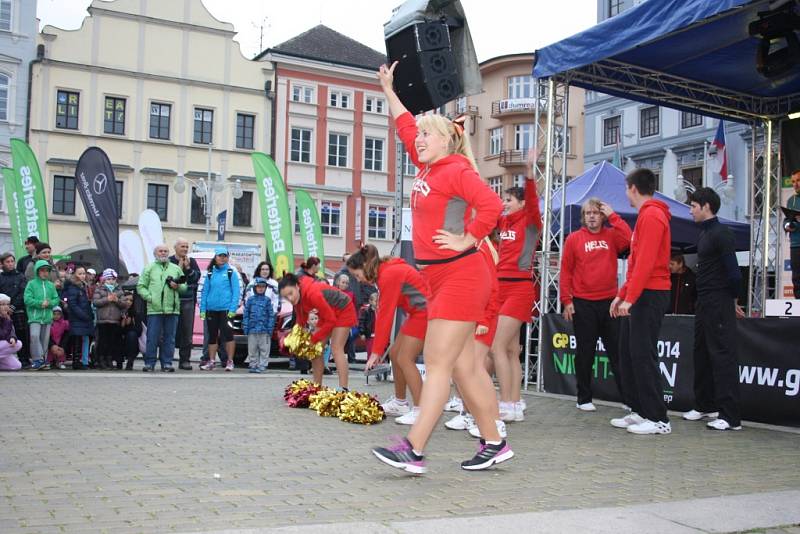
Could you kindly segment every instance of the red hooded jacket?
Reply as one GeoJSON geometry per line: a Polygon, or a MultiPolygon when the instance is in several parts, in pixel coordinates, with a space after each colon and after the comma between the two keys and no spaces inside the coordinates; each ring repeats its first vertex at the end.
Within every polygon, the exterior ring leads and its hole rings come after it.
{"type": "Polygon", "coordinates": [[[396,309],[400,308],[407,314],[423,312],[427,309],[427,302],[430,298],[429,288],[419,272],[401,259],[393,258],[380,264],[378,270],[377,285],[379,293],[379,297],[372,353],[382,354],[388,346],[396,309]]]}
{"type": "Polygon", "coordinates": [[[561,261],[560,286],[560,297],[563,304],[571,304],[574,297],[590,300],[598,300],[613,299],[618,290],[617,277],[617,261],[619,254],[629,249],[632,232],[627,223],[614,212],[608,220],[612,228],[603,226],[598,233],[592,233],[585,226],[567,236],[561,261]]]}
{"type": "Polygon", "coordinates": [[[499,278],[510,278],[515,279],[532,277],[533,256],[540,238],[542,223],[535,180],[525,179],[525,207],[521,210],[511,214],[502,216],[499,222],[500,238],[499,253],[500,257],[497,267],[497,274],[499,278]]]}
{"type": "Polygon", "coordinates": [[[307,326],[309,313],[313,310],[317,310],[319,320],[316,330],[312,335],[311,341],[315,343],[326,340],[335,326],[337,316],[346,311],[352,312],[352,305],[350,297],[338,289],[328,285],[316,282],[309,275],[299,278],[300,300],[294,308],[297,322],[300,326],[307,326]]]}
{"type": "Polygon", "coordinates": [[[469,233],[478,240],[488,235],[494,228],[502,209],[502,204],[499,198],[480,177],[466,158],[458,153],[450,155],[424,167],[419,161],[414,141],[418,130],[413,116],[408,112],[396,118],[398,133],[413,163],[421,169],[414,181],[411,194],[412,222],[412,240],[416,260],[438,260],[456,257],[459,253],[446,249],[441,249],[433,240],[440,228],[456,234],[469,233]]]}
{"type": "Polygon", "coordinates": [[[632,304],[636,302],[644,289],[669,291],[671,287],[670,272],[668,267],[671,254],[671,235],[669,223],[671,216],[668,206],[664,202],[650,199],[641,206],[631,240],[631,244],[626,281],[618,293],[619,298],[632,304]]]}

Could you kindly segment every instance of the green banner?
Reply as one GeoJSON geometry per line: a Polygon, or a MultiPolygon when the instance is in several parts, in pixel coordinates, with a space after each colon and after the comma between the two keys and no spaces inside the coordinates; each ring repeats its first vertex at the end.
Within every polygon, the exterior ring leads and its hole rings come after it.
{"type": "Polygon", "coordinates": [[[13,169],[9,168],[2,168],[5,197],[8,212],[15,257],[20,258],[28,253],[23,245],[27,237],[23,234],[21,222],[18,210],[17,189],[16,176],[13,169]]]}
{"type": "Polygon", "coordinates": [[[303,246],[304,258],[314,256],[320,258],[320,269],[317,276],[324,279],[325,265],[324,247],[322,238],[320,216],[315,202],[307,191],[297,190],[295,192],[296,206],[299,222],[302,246],[303,246]]]}
{"type": "Polygon", "coordinates": [[[291,219],[286,189],[283,179],[272,158],[262,153],[255,152],[251,154],[256,177],[261,215],[269,256],[272,263],[277,277],[281,276],[285,273],[294,271],[293,236],[291,219]]]}
{"type": "Polygon", "coordinates": [[[36,158],[28,144],[21,140],[12,138],[10,142],[14,171],[14,177],[17,201],[16,208],[20,223],[19,230],[24,237],[33,236],[38,237],[39,241],[49,242],[46,200],[42,178],[36,158]]]}

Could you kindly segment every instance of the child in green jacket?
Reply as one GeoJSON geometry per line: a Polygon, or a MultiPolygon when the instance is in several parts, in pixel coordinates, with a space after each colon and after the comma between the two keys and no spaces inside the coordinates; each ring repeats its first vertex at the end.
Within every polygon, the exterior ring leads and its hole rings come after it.
{"type": "Polygon", "coordinates": [[[49,279],[52,267],[46,260],[38,260],[34,266],[35,278],[28,282],[24,292],[24,301],[28,317],[32,368],[36,370],[46,370],[48,367],[45,360],[45,356],[48,346],[51,325],[53,320],[53,308],[59,305],[59,299],[55,284],[49,279]]]}

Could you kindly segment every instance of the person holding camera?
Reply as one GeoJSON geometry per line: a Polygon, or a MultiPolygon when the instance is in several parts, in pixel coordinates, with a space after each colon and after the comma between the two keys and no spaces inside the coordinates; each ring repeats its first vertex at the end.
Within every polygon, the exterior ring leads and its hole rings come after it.
{"type": "Polygon", "coordinates": [[[179,351],[179,369],[184,370],[193,370],[190,362],[198,284],[201,275],[200,269],[195,259],[189,256],[189,242],[184,238],[178,238],[174,246],[175,254],[169,257],[171,262],[181,268],[186,279],[187,291],[180,296],[181,309],[176,334],[177,344],[179,351]]]}
{"type": "Polygon", "coordinates": [[[175,372],[172,363],[174,356],[176,328],[180,311],[180,297],[187,289],[186,279],[181,268],[169,261],[169,248],[164,244],[158,244],[154,250],[155,261],[144,268],[137,284],[137,291],[147,304],[147,328],[144,372],[154,372],[157,349],[160,359],[162,372],[175,372]]]}
{"type": "Polygon", "coordinates": [[[209,360],[200,366],[201,370],[213,370],[214,368],[218,344],[223,342],[228,356],[225,371],[233,371],[234,366],[235,344],[232,329],[228,320],[234,316],[238,308],[241,293],[239,277],[228,263],[229,257],[227,248],[219,245],[215,250],[215,256],[208,266],[201,292],[200,301],[200,316],[206,323],[208,331],[208,350],[209,360]]]}

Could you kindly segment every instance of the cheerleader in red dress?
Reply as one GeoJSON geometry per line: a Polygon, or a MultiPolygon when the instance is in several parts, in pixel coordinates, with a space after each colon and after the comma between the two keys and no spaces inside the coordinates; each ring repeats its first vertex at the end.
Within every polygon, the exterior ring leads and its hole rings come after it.
{"type": "Polygon", "coordinates": [[[474,335],[477,322],[482,318],[490,297],[489,272],[475,245],[492,231],[502,209],[501,201],[479,176],[461,121],[451,121],[440,115],[425,115],[417,122],[400,101],[392,87],[395,62],[391,67],[381,66],[378,76],[401,139],[411,159],[420,170],[414,181],[411,194],[412,238],[415,260],[431,290],[431,299],[428,303],[428,323],[424,349],[426,372],[418,416],[407,437],[392,447],[373,449],[373,453],[384,463],[414,473],[425,473],[426,467],[422,452],[442,412],[450,391],[450,378],[454,378],[472,411],[481,434],[485,439],[474,457],[461,463],[462,468],[468,470],[484,469],[513,457],[514,453],[498,433],[495,423],[497,400],[491,379],[483,366],[476,364],[474,335]]]}
{"type": "Polygon", "coordinates": [[[533,306],[539,292],[533,280],[532,271],[534,254],[540,239],[542,224],[536,185],[533,175],[533,166],[538,158],[532,150],[528,158],[531,175],[525,179],[525,188],[515,187],[506,190],[503,196],[504,213],[499,222],[500,235],[499,262],[496,269],[499,283],[500,307],[496,333],[492,348],[493,361],[500,388],[500,416],[503,421],[523,421],[525,405],[521,400],[522,369],[520,359],[519,333],[523,324],[531,321],[533,306]]]}
{"type": "Polygon", "coordinates": [[[427,305],[430,298],[429,289],[421,274],[402,259],[387,257],[381,258],[375,246],[366,244],[349,257],[346,264],[350,273],[360,282],[378,285],[379,298],[372,349],[366,367],[368,371],[380,360],[388,347],[397,308],[403,309],[406,316],[402,326],[390,350],[394,381],[395,395],[382,405],[387,415],[399,416],[394,420],[400,424],[412,425],[418,416],[422,385],[422,380],[415,360],[422,352],[427,326],[427,305]],[[413,408],[406,399],[406,385],[412,394],[413,408]]]}
{"type": "MultiPolygon", "coordinates": [[[[308,326],[309,313],[315,309],[319,320],[310,340],[314,343],[320,342],[324,344],[330,338],[331,350],[336,366],[340,389],[347,389],[349,368],[346,354],[344,350],[351,328],[358,323],[354,307],[349,296],[325,283],[316,282],[312,276],[299,277],[288,273],[279,281],[279,290],[281,297],[285,298],[293,305],[297,324],[303,327],[308,326]]],[[[321,385],[324,371],[324,362],[321,356],[312,360],[312,370],[314,382],[321,385]]]]}

